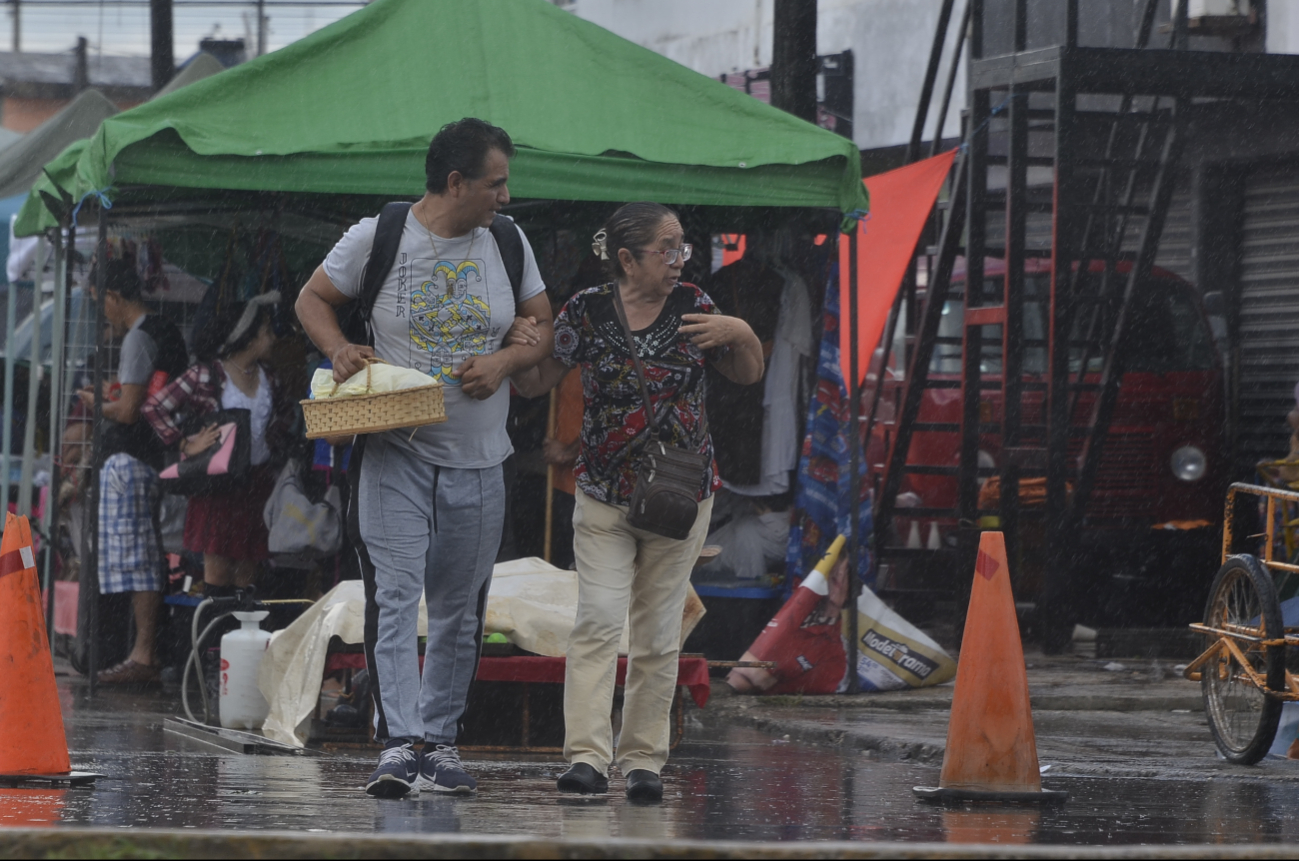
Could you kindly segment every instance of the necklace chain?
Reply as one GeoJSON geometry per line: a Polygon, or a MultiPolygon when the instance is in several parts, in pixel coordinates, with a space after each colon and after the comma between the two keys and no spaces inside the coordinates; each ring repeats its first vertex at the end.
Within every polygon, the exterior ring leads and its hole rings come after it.
{"type": "MultiPolygon", "coordinates": [[[[417,220],[425,230],[427,235],[435,257],[440,259],[441,255],[437,248],[433,233],[429,227],[422,219],[417,216],[417,220]]],[[[470,240],[469,247],[463,258],[467,261],[471,258],[475,241],[476,243],[477,228],[473,228],[470,233],[470,240]]]]}

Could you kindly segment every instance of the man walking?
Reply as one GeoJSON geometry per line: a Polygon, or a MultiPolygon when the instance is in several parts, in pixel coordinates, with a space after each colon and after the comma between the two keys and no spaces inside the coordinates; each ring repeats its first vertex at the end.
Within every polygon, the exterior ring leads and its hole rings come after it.
{"type": "Polygon", "coordinates": [[[388,206],[379,218],[366,218],[347,232],[304,286],[295,308],[306,332],[333,364],[335,379],[342,381],[363,369],[369,356],[422,371],[445,385],[446,421],[416,431],[400,430],[360,437],[352,456],[353,506],[349,516],[359,533],[359,553],[366,591],[366,654],[375,690],[375,738],[386,747],[365,790],[371,795],[392,799],[420,789],[460,793],[474,792],[477,782],[463,769],[456,747],[458,728],[480,652],[484,603],[503,524],[504,498],[502,464],[513,450],[506,432],[510,375],[531,367],[552,352],[551,311],[532,251],[515,225],[497,213],[510,200],[507,183],[514,146],[505,130],[468,117],[443,127],[431,142],[426,160],[426,194],[407,211],[388,206]],[[542,344],[502,347],[516,314],[544,320],[542,344]],[[370,346],[349,341],[339,324],[338,308],[354,300],[369,324],[370,346]],[[417,617],[421,591],[428,606],[428,634],[422,679],[417,665],[417,617]]]}
{"type": "MultiPolygon", "coordinates": [[[[115,336],[121,337],[118,374],[120,394],[114,401],[105,396],[102,409],[105,426],[102,436],[98,533],[98,575],[101,594],[131,592],[136,634],[132,651],[123,662],[96,675],[100,684],[125,685],[157,684],[161,679],[156,657],[156,632],[161,603],[163,560],[158,522],[161,497],[157,471],[162,465],[163,446],[148,424],[140,419],[140,409],[147,396],[161,389],[189,365],[185,341],[176,326],[159,315],[150,314],[142,301],[142,282],[131,260],[121,259],[106,262],[104,312],[115,336]]],[[[93,408],[94,392],[89,387],[78,392],[86,406],[93,408]]]]}

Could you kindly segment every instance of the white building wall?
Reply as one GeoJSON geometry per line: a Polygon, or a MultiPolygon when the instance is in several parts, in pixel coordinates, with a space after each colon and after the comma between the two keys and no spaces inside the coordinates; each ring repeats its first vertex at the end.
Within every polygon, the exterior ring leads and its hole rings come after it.
{"type": "Polygon", "coordinates": [[[1281,54],[1299,54],[1299,0],[1272,0],[1267,4],[1266,35],[1266,49],[1268,53],[1281,54]]]}
{"type": "MultiPolygon", "coordinates": [[[[939,0],[818,0],[818,53],[829,54],[854,50],[854,140],[860,149],[874,149],[908,142],[940,6],[939,0]]],[[[575,14],[710,77],[767,66],[771,63],[774,0],[575,0],[567,7],[575,14]]],[[[959,131],[959,109],[965,104],[963,69],[943,136],[956,136],[959,131]]],[[[942,69],[934,98],[940,98],[946,70],[942,69]]],[[[955,41],[958,18],[949,29],[949,44],[955,41]]]]}

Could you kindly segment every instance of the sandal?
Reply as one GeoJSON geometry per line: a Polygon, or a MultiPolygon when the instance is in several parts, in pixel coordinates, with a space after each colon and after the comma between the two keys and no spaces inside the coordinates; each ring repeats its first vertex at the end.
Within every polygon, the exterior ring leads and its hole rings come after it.
{"type": "Polygon", "coordinates": [[[161,683],[161,668],[155,665],[144,665],[128,659],[109,669],[101,671],[96,675],[96,680],[99,684],[114,685],[152,685],[161,683]]]}

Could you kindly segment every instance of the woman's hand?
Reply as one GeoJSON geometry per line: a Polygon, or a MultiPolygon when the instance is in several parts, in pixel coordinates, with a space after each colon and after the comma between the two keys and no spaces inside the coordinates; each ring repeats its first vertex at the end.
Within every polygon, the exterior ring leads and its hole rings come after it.
{"type": "Polygon", "coordinates": [[[680,327],[679,331],[691,338],[692,343],[701,350],[708,350],[726,346],[737,347],[751,337],[755,337],[750,326],[741,318],[715,314],[684,314],[681,318],[685,324],[680,327]]]}
{"type": "Polygon", "coordinates": [[[198,455],[215,445],[219,438],[218,426],[214,423],[204,428],[197,433],[183,440],[180,450],[185,457],[192,457],[198,455]]]}
{"type": "Polygon", "coordinates": [[[541,334],[535,317],[516,317],[505,338],[505,346],[515,346],[532,347],[539,344],[541,340],[541,334]]]}
{"type": "Polygon", "coordinates": [[[743,385],[753,384],[762,378],[765,368],[762,346],[749,325],[740,318],[716,314],[683,314],[683,324],[678,331],[691,338],[693,344],[701,350],[710,350],[729,346],[730,351],[717,361],[716,367],[727,378],[743,385]]]}

